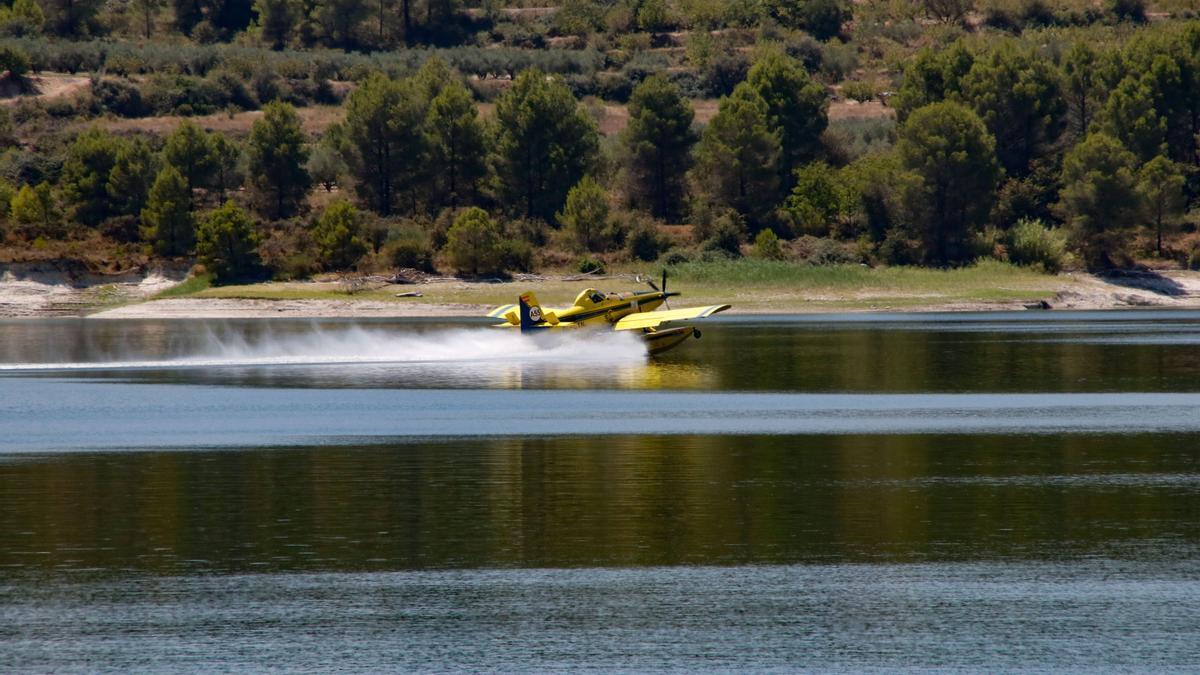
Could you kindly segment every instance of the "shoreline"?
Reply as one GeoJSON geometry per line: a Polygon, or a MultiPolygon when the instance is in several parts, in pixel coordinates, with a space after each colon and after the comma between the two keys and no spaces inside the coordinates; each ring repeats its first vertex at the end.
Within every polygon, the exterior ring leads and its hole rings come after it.
{"type": "MultiPolygon", "coordinates": [[[[535,290],[545,306],[565,305],[582,288],[621,289],[636,287],[629,274],[587,279],[574,275],[488,283],[446,279],[431,283],[393,284],[381,282],[350,295],[339,281],[274,282],[212,288],[188,295],[160,298],[155,297],[182,281],[181,276],[158,273],[97,280],[60,279],[50,274],[16,276],[9,271],[0,274],[0,319],[74,317],[105,320],[154,319],[353,318],[483,318],[488,311],[527,290],[535,290]]],[[[972,312],[1037,310],[1107,310],[1137,308],[1200,309],[1200,272],[1170,271],[1105,277],[1082,273],[1032,277],[968,288],[953,278],[936,288],[904,283],[866,287],[845,287],[745,281],[717,282],[681,282],[685,295],[675,302],[682,306],[730,303],[733,313],[747,315],[912,312],[972,312]]]]}

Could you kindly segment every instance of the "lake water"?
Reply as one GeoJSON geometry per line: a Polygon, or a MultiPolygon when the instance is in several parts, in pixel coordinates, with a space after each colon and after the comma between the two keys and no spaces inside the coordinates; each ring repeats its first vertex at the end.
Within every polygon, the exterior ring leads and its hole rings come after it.
{"type": "Polygon", "coordinates": [[[0,321],[0,671],[381,670],[551,671],[956,670],[1196,671],[1200,656],[1200,312],[1119,312],[722,318],[705,324],[704,338],[649,360],[636,340],[605,334],[537,343],[479,322],[369,321],[0,321]]]}

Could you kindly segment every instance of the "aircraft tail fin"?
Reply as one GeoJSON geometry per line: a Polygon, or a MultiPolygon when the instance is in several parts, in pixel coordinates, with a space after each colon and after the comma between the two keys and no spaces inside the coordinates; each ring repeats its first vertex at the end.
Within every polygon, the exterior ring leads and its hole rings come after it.
{"type": "Polygon", "coordinates": [[[543,320],[543,313],[536,297],[532,292],[526,292],[519,297],[519,324],[521,332],[528,332],[536,329],[543,320]]]}

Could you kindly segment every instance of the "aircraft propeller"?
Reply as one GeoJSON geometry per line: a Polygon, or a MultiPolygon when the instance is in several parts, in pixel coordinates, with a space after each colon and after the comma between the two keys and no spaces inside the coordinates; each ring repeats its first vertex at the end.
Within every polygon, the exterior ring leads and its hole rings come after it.
{"type": "Polygon", "coordinates": [[[664,268],[662,272],[662,283],[661,288],[655,284],[653,280],[648,278],[647,281],[648,285],[655,290],[664,294],[664,305],[670,310],[668,296],[666,292],[667,286],[667,270],[664,268]]]}

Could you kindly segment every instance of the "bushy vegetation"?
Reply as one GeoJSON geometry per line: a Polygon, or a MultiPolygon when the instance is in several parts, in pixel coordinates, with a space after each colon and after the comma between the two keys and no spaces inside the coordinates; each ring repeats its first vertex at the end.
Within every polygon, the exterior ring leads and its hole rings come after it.
{"type": "Polygon", "coordinates": [[[1151,255],[1187,266],[1196,257],[1193,203],[1200,194],[1200,24],[1182,16],[1146,23],[1163,13],[1136,0],[1093,6],[1039,2],[850,3],[834,0],[723,2],[712,0],[555,0],[544,7],[462,6],[455,0],[356,0],[156,3],[15,2],[0,11],[0,72],[15,103],[0,110],[0,233],[8,244],[32,248],[56,241],[105,241],[165,257],[196,256],[217,283],[268,273],[288,279],[324,272],[406,267],[491,277],[543,266],[595,271],[624,261],[713,264],[749,255],[760,264],[965,266],[987,257],[1053,272],[1072,264],[1098,269],[1130,265],[1151,255]],[[47,73],[87,75],[85,85],[64,96],[33,96],[47,73]],[[203,120],[153,120],[139,133],[114,118],[169,116],[203,120]],[[297,109],[320,104],[320,121],[297,109]]]}

